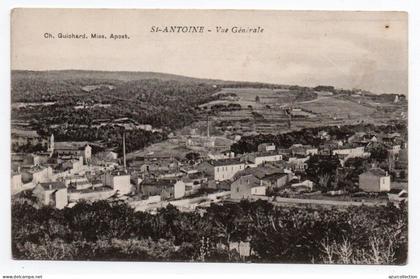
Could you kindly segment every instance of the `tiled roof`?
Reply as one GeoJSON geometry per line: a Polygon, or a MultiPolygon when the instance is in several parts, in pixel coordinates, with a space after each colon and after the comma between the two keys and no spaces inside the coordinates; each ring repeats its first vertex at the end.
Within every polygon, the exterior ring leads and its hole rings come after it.
{"type": "Polygon", "coordinates": [[[230,159],[213,160],[208,162],[212,165],[215,166],[216,166],[237,165],[242,163],[239,158],[228,158],[230,159]]]}
{"type": "Polygon", "coordinates": [[[269,175],[277,174],[281,172],[282,170],[278,168],[268,165],[264,166],[260,166],[253,168],[248,168],[241,171],[237,173],[234,177],[236,179],[242,176],[247,175],[254,175],[256,178],[261,179],[269,175]]]}
{"type": "Polygon", "coordinates": [[[362,172],[362,176],[364,174],[368,174],[378,176],[386,176],[386,171],[383,170],[379,168],[373,168],[369,170],[363,173],[362,172]]]}
{"type": "Polygon", "coordinates": [[[88,142],[84,141],[82,142],[55,142],[54,145],[54,149],[69,150],[81,150],[85,148],[85,146],[89,144],[88,142]]]}

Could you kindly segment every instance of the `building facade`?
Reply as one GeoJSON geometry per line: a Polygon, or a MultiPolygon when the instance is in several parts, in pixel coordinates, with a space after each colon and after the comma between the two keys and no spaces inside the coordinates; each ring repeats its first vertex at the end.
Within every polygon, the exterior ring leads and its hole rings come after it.
{"type": "Polygon", "coordinates": [[[389,192],[391,189],[391,179],[387,172],[383,170],[378,168],[374,168],[367,171],[359,175],[359,188],[364,191],[367,192],[389,192]]]}

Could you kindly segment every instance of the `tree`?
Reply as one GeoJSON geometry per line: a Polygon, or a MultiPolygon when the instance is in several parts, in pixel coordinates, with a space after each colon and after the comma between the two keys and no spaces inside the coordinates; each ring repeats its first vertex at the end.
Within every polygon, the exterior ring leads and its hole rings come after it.
{"type": "Polygon", "coordinates": [[[402,180],[405,180],[406,178],[406,174],[404,170],[401,170],[399,174],[399,178],[402,180]]]}
{"type": "Polygon", "coordinates": [[[369,148],[369,151],[371,154],[370,158],[379,162],[383,162],[387,160],[388,158],[388,152],[386,148],[382,145],[379,145],[379,144],[369,148]]]}
{"type": "Polygon", "coordinates": [[[323,192],[324,192],[328,191],[330,183],[331,175],[327,173],[323,173],[325,174],[320,175],[318,180],[318,184],[323,192]]]}
{"type": "Polygon", "coordinates": [[[333,155],[329,156],[318,155],[312,156],[311,156],[307,162],[308,167],[307,168],[306,172],[307,176],[316,182],[319,183],[319,178],[324,175],[328,175],[331,178],[335,177],[337,168],[340,166],[340,162],[337,156],[333,155]]]}
{"type": "Polygon", "coordinates": [[[201,157],[199,153],[195,152],[190,152],[185,155],[185,158],[192,163],[196,163],[201,157]]]}

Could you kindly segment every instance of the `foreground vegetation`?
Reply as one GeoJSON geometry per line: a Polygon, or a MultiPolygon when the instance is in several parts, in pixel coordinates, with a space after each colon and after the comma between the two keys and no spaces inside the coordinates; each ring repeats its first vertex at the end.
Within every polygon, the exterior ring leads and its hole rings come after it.
{"type": "Polygon", "coordinates": [[[171,206],[160,209],[156,215],[135,211],[124,203],[101,201],[92,203],[80,202],[72,208],[58,210],[48,207],[37,208],[30,197],[19,197],[14,199],[12,209],[12,249],[14,258],[19,259],[52,260],[114,260],[137,261],[235,261],[297,263],[349,263],[380,264],[405,264],[407,256],[407,210],[405,204],[398,208],[391,206],[370,208],[366,207],[354,207],[347,210],[275,207],[266,201],[246,202],[218,205],[214,204],[204,211],[184,213],[171,206]],[[249,241],[253,252],[249,258],[240,257],[236,251],[229,251],[228,246],[231,241],[249,241]]]}

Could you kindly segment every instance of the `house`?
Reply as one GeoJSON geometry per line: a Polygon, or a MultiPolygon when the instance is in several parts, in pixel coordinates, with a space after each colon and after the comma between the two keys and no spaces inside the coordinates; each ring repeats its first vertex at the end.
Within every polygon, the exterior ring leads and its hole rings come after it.
{"type": "Polygon", "coordinates": [[[123,171],[112,171],[114,172],[109,172],[105,173],[102,177],[103,185],[111,187],[116,191],[117,191],[122,195],[130,193],[132,189],[130,181],[130,175],[123,171]]]}
{"type": "Polygon", "coordinates": [[[259,144],[257,148],[258,152],[267,152],[274,151],[276,150],[276,146],[272,143],[261,143],[263,144],[259,144]]]}
{"type": "Polygon", "coordinates": [[[294,144],[289,148],[291,156],[303,156],[314,155],[318,154],[318,149],[309,145],[295,144],[294,144]]]}
{"type": "Polygon", "coordinates": [[[365,153],[364,146],[352,147],[344,147],[344,146],[338,149],[334,149],[332,152],[333,155],[340,155],[338,154],[344,155],[348,155],[354,158],[355,157],[361,157],[365,156],[365,153]]]}
{"type": "Polygon", "coordinates": [[[21,173],[22,175],[22,182],[25,183],[31,182],[35,184],[38,183],[47,182],[52,180],[52,168],[48,166],[49,167],[37,165],[27,169],[22,169],[21,173]]]}
{"type": "Polygon", "coordinates": [[[387,172],[379,168],[373,168],[359,175],[359,188],[364,191],[367,192],[389,192],[391,188],[391,181],[390,177],[387,172]]]}
{"type": "Polygon", "coordinates": [[[262,186],[259,179],[252,174],[247,174],[249,175],[245,175],[241,176],[234,181],[231,185],[231,199],[237,200],[250,198],[255,193],[260,193],[258,194],[264,193],[265,196],[265,188],[267,187],[262,186]]]}
{"type": "Polygon", "coordinates": [[[47,148],[48,143],[47,139],[42,137],[34,130],[28,130],[12,128],[11,131],[11,137],[12,147],[13,145],[20,146],[27,146],[29,145],[34,146],[39,145],[43,147],[43,148],[47,148]]]}
{"type": "Polygon", "coordinates": [[[222,181],[209,180],[205,182],[204,181],[203,186],[204,188],[213,189],[224,191],[230,191],[231,189],[231,184],[228,180],[222,181]]]}
{"type": "Polygon", "coordinates": [[[96,153],[94,157],[97,161],[102,162],[116,162],[118,158],[118,154],[116,152],[108,150],[104,151],[103,151],[96,153]]]}
{"type": "Polygon", "coordinates": [[[22,175],[20,173],[14,172],[13,174],[12,172],[11,182],[11,186],[12,192],[19,191],[21,190],[23,185],[22,180],[22,175]]]}
{"type": "Polygon", "coordinates": [[[309,180],[304,180],[306,181],[291,184],[291,188],[295,191],[300,192],[309,192],[313,190],[313,186],[314,184],[313,182],[309,180]]]}
{"type": "Polygon", "coordinates": [[[68,160],[64,160],[62,163],[62,169],[65,171],[69,170],[71,172],[75,173],[80,171],[83,167],[83,157],[79,157],[78,159],[74,158],[68,160]]]}
{"type": "Polygon", "coordinates": [[[192,174],[199,173],[198,168],[197,166],[193,166],[188,164],[184,164],[186,165],[183,165],[180,169],[181,172],[190,175],[188,174],[192,174]]]}
{"type": "Polygon", "coordinates": [[[281,161],[283,157],[282,155],[274,151],[267,151],[263,152],[260,152],[250,153],[244,156],[243,158],[248,161],[248,162],[251,167],[255,167],[262,164],[266,162],[272,162],[281,161]]]}
{"type": "Polygon", "coordinates": [[[56,142],[52,145],[53,153],[57,155],[59,156],[57,157],[72,158],[76,158],[83,157],[83,158],[86,163],[90,162],[92,154],[92,147],[86,142],[56,142]]]}
{"type": "Polygon", "coordinates": [[[67,188],[71,188],[77,190],[83,190],[87,189],[92,188],[93,185],[88,180],[85,176],[77,175],[73,175],[67,177],[64,182],[67,188]]]}
{"type": "Polygon", "coordinates": [[[261,179],[262,183],[262,185],[273,188],[279,188],[283,187],[290,181],[291,177],[291,173],[275,173],[267,175],[261,179]]]}
{"type": "Polygon", "coordinates": [[[235,180],[240,177],[242,176],[251,174],[260,180],[262,180],[270,175],[283,173],[284,169],[280,167],[279,167],[274,163],[265,163],[253,168],[247,167],[247,168],[239,172],[234,176],[233,180],[235,180]]]}
{"type": "Polygon", "coordinates": [[[64,182],[48,182],[44,183],[38,183],[33,190],[33,194],[37,199],[40,204],[46,206],[51,205],[58,209],[63,209],[68,203],[68,194],[67,189],[64,182]]]}
{"type": "Polygon", "coordinates": [[[212,160],[218,160],[223,159],[234,158],[235,157],[235,153],[229,150],[225,150],[225,151],[218,152],[216,151],[212,151],[207,154],[208,158],[212,160]]]}
{"type": "Polygon", "coordinates": [[[231,183],[231,199],[245,199],[256,195],[260,196],[262,195],[266,195],[267,188],[284,186],[288,181],[288,174],[283,173],[283,170],[271,164],[264,164],[254,168],[247,168],[237,173],[234,177],[234,182],[231,183]]]}
{"type": "Polygon", "coordinates": [[[140,170],[142,173],[151,172],[157,172],[161,171],[162,172],[166,172],[178,170],[179,166],[179,162],[177,160],[169,158],[146,158],[142,164],[140,166],[140,170]]]}
{"type": "Polygon", "coordinates": [[[215,180],[220,181],[232,179],[235,174],[241,170],[245,169],[246,164],[238,158],[229,158],[231,159],[213,160],[207,161],[200,164],[198,168],[201,172],[205,173],[215,180]]]}
{"type": "Polygon", "coordinates": [[[290,157],[288,161],[288,165],[292,171],[305,171],[306,167],[307,169],[307,165],[306,161],[308,161],[310,157],[308,156],[304,156],[302,157],[290,157]]]}
{"type": "Polygon", "coordinates": [[[263,186],[259,186],[251,188],[251,196],[264,196],[266,195],[266,191],[267,187],[263,186]]]}
{"type": "Polygon", "coordinates": [[[162,200],[175,198],[176,199],[181,198],[185,196],[185,184],[182,180],[162,179],[160,180],[145,180],[140,184],[141,192],[145,196],[161,196],[162,200]]]}
{"type": "Polygon", "coordinates": [[[246,258],[254,254],[251,248],[250,242],[248,241],[242,242],[244,241],[235,242],[231,242],[233,241],[229,242],[229,251],[235,251],[239,254],[241,258],[246,258]]]}

